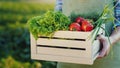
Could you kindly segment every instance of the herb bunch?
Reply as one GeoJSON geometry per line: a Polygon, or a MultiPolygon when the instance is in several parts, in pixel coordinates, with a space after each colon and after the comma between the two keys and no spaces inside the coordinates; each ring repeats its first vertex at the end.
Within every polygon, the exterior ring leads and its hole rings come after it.
{"type": "Polygon", "coordinates": [[[70,22],[71,24],[70,19],[60,12],[55,11],[57,12],[53,11],[49,11],[47,12],[43,15],[42,16],[38,16],[34,17],[29,20],[28,21],[28,26],[30,31],[35,38],[36,40],[38,37],[38,35],[43,36],[47,36],[51,37],[54,33],[55,31],[62,30],[68,30],[69,28],[69,26],[70,22]]]}

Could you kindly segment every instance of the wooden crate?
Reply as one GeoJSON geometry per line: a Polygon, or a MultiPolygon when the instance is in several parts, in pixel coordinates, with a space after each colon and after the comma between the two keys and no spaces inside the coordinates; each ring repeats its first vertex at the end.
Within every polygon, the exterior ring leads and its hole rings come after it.
{"type": "MultiPolygon", "coordinates": [[[[32,59],[43,60],[51,61],[64,62],[70,63],[87,64],[92,65],[95,59],[97,58],[99,49],[99,40],[95,40],[93,41],[91,37],[90,39],[90,36],[92,32],[86,32],[70,31],[57,31],[51,39],[46,37],[39,37],[38,40],[35,40],[33,36],[31,34],[31,57],[32,59]]],[[[103,33],[102,29],[101,31],[100,29],[99,33],[103,33]]]]}

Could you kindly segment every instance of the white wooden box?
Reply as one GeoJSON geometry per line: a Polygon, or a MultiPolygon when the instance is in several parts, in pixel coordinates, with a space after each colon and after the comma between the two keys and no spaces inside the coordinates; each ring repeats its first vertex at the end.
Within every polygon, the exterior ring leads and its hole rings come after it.
{"type": "MultiPolygon", "coordinates": [[[[91,37],[90,39],[90,36],[92,32],[86,32],[70,31],[57,31],[51,39],[46,37],[39,37],[36,41],[32,35],[31,33],[31,57],[32,59],[41,60],[54,61],[61,62],[74,63],[83,64],[87,64],[91,65],[93,64],[95,59],[97,58],[99,51],[99,44],[100,46],[99,40],[94,40],[94,43],[91,37]]],[[[103,33],[102,29],[101,31],[100,29],[99,33],[103,33]]]]}

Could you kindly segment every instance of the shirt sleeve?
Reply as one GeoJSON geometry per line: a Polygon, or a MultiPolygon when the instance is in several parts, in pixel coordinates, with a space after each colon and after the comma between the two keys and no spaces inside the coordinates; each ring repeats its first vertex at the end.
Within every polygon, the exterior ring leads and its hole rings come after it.
{"type": "Polygon", "coordinates": [[[115,13],[115,18],[118,20],[115,20],[115,27],[120,26],[120,0],[117,0],[116,5],[115,3],[116,6],[114,11],[115,13]]]}
{"type": "Polygon", "coordinates": [[[63,4],[62,0],[56,0],[55,12],[56,11],[62,11],[62,4],[63,4]]]}

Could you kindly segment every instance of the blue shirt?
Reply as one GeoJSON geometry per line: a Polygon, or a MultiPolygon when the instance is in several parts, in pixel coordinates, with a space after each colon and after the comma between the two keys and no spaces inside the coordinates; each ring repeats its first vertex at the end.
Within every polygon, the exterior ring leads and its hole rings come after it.
{"type": "Polygon", "coordinates": [[[115,11],[114,9],[116,21],[115,22],[116,27],[119,26],[120,26],[120,0],[117,0],[116,4],[115,5],[115,11]]]}

